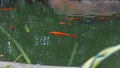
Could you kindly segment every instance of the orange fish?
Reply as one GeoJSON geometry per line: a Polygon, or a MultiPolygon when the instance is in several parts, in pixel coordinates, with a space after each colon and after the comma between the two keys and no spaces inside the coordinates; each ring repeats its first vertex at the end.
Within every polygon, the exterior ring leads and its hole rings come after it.
{"type": "Polygon", "coordinates": [[[61,22],[58,24],[65,25],[69,25],[71,23],[67,22],[61,22]]]}
{"type": "Polygon", "coordinates": [[[81,18],[77,17],[73,18],[75,17],[71,18],[66,18],[69,20],[75,20],[73,21],[81,20],[81,18]]]}
{"type": "Polygon", "coordinates": [[[99,20],[106,21],[109,20],[120,20],[120,19],[114,18],[110,18],[100,17],[96,19],[99,20]]]}
{"type": "Polygon", "coordinates": [[[0,8],[0,10],[5,10],[3,11],[11,10],[15,10],[15,8],[0,8]]]}
{"type": "Polygon", "coordinates": [[[50,32],[48,33],[53,35],[60,36],[68,36],[73,38],[77,38],[77,35],[73,34],[63,33],[65,32],[60,32],[52,31],[54,32],[50,32]]]}
{"type": "Polygon", "coordinates": [[[10,24],[9,27],[12,31],[14,28],[15,28],[13,24],[10,24]]]}

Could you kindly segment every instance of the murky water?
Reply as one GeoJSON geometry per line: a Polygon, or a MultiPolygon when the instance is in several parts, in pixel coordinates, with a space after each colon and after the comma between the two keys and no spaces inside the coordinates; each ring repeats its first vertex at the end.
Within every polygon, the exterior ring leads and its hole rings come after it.
{"type": "MultiPolygon", "coordinates": [[[[89,18],[83,17],[82,16],[83,20],[69,20],[65,18],[68,16],[58,14],[52,9],[45,6],[41,4],[37,4],[39,5],[25,5],[27,6],[21,8],[19,7],[18,9],[9,11],[0,11],[0,25],[1,25],[20,43],[22,47],[30,58],[33,64],[37,64],[54,65],[64,65],[64,66],[68,65],[69,60],[75,44],[77,42],[79,45],[76,53],[75,58],[72,64],[74,66],[79,66],[81,65],[87,60],[91,57],[95,55],[100,51],[105,48],[116,45],[120,43],[120,29],[119,31],[120,20],[109,20],[105,21],[97,20],[94,18],[89,18]],[[55,36],[48,33],[52,31],[64,32],[67,33],[71,34],[75,34],[79,37],[78,38],[74,38],[67,36],[55,36]],[[66,22],[70,24],[60,24],[60,22],[66,22]]],[[[20,53],[18,50],[7,36],[1,32],[0,33],[0,60],[8,61],[12,61],[15,60],[18,55],[20,55],[20,53]]],[[[112,67],[119,68],[120,66],[120,62],[116,60],[120,60],[120,52],[117,52],[109,58],[103,62],[102,63],[98,68],[114,68],[112,67]]],[[[111,15],[110,17],[116,18],[120,18],[120,14],[115,14],[117,15],[111,15]]],[[[23,58],[17,61],[20,62],[25,62],[23,58]]]]}

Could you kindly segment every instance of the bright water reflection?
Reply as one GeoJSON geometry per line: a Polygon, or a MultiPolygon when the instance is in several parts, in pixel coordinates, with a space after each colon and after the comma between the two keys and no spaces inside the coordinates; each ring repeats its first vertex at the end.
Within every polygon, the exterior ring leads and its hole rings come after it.
{"type": "Polygon", "coordinates": [[[49,36],[40,36],[36,35],[35,37],[34,35],[34,42],[35,46],[38,46],[43,45],[48,46],[49,44],[49,36]]]}

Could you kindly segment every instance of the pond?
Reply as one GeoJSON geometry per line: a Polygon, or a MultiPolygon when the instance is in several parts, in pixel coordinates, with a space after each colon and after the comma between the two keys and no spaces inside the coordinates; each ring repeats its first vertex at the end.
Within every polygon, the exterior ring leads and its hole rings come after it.
{"type": "MultiPolygon", "coordinates": [[[[1,7],[0,10],[0,24],[11,37],[4,33],[4,31],[0,30],[0,61],[14,61],[21,53],[17,47],[15,45],[11,38],[13,38],[18,42],[25,52],[30,59],[33,65],[34,64],[53,65],[68,66],[71,58],[71,56],[76,44],[77,44],[77,46],[74,58],[71,65],[74,66],[79,66],[83,64],[85,62],[91,57],[95,55],[102,50],[109,47],[114,46],[120,43],[120,22],[120,13],[115,14],[108,16],[102,16],[102,17],[98,15],[92,17],[86,16],[68,16],[63,14],[59,14],[59,13],[55,11],[49,6],[40,2],[36,4],[37,3],[32,3],[27,4],[20,1],[19,5],[13,4],[12,8],[15,8],[13,9],[9,9],[1,10],[1,7]],[[102,20],[104,19],[102,18],[108,18],[106,19],[102,20]],[[56,32],[58,33],[53,33],[56,32]]],[[[112,67],[119,68],[120,66],[120,61],[118,61],[120,56],[120,51],[114,54],[102,62],[98,67],[99,68],[114,68],[112,67]]],[[[26,62],[23,56],[16,62],[26,63],[26,62]]]]}

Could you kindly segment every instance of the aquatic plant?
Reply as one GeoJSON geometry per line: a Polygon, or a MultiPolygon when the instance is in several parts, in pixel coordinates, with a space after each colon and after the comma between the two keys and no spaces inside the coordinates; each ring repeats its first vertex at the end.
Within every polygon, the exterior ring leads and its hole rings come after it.
{"type": "Polygon", "coordinates": [[[92,57],[79,68],[95,68],[104,60],[113,54],[120,50],[120,45],[116,45],[116,46],[109,47],[105,49],[104,49],[101,51],[96,55],[92,57]]]}
{"type": "Polygon", "coordinates": [[[19,50],[28,64],[31,64],[31,61],[21,46],[9,33],[0,25],[0,29],[6,36],[10,38],[10,39],[15,45],[19,50]]]}

